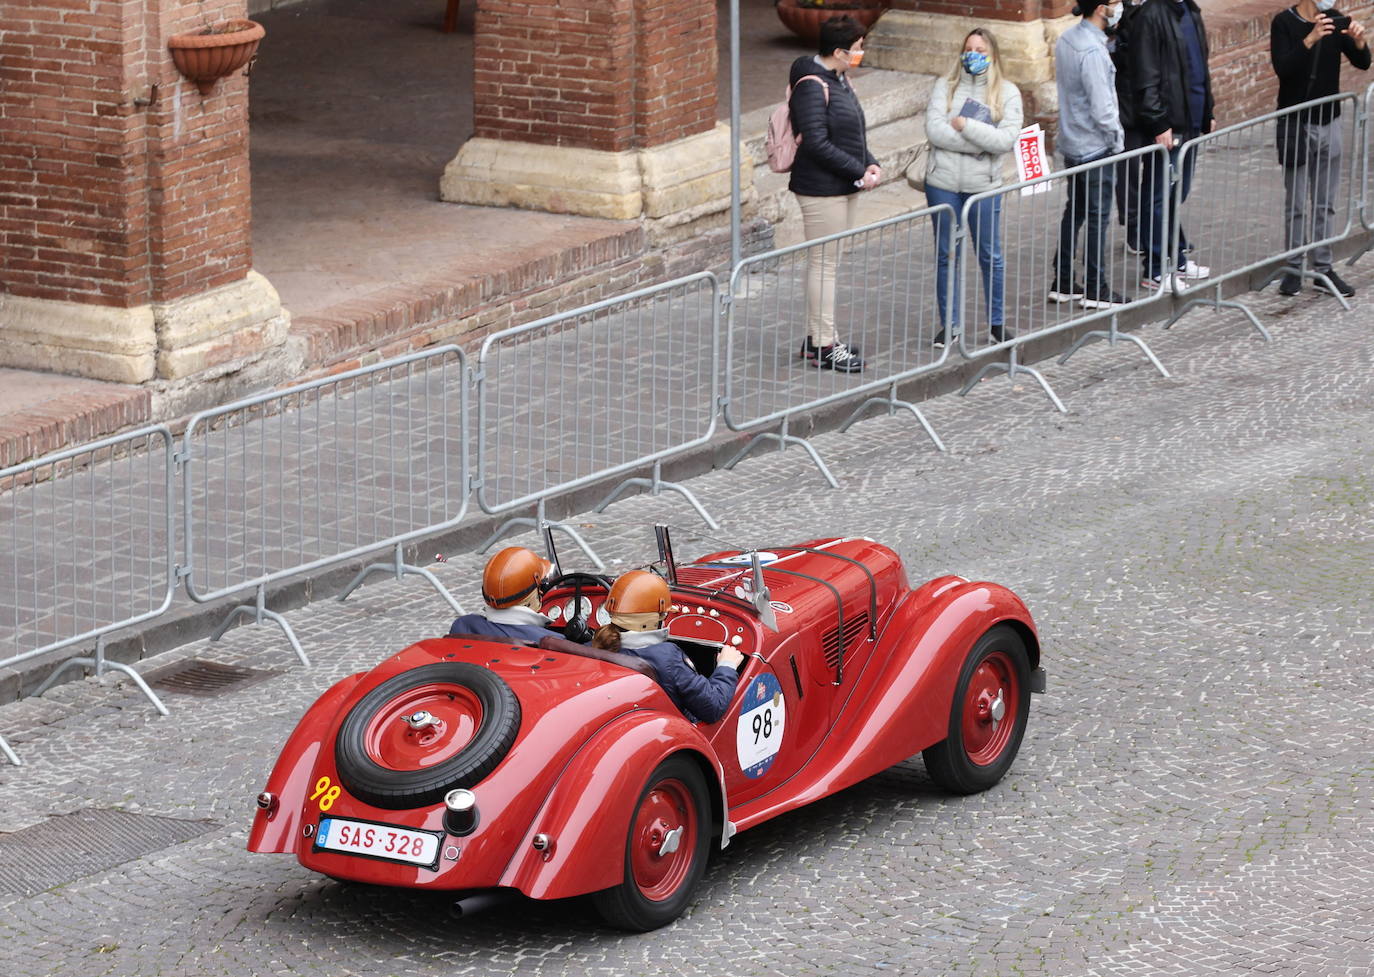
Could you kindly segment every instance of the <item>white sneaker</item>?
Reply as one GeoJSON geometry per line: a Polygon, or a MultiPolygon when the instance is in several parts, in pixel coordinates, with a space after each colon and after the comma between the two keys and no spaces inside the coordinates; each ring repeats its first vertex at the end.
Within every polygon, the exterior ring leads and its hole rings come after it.
{"type": "Polygon", "coordinates": [[[1188,280],[1196,280],[1205,279],[1210,276],[1210,268],[1206,266],[1202,266],[1190,259],[1187,259],[1184,266],[1178,270],[1177,274],[1188,280]]]}
{"type": "Polygon", "coordinates": [[[1141,289],[1156,291],[1169,290],[1177,294],[1187,290],[1189,286],[1180,272],[1167,275],[1141,278],[1140,285],[1141,289]]]}

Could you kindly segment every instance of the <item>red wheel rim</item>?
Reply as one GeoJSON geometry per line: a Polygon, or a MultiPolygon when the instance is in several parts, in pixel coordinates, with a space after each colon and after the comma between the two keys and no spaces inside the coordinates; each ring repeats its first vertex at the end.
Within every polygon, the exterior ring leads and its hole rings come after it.
{"type": "Polygon", "coordinates": [[[483,715],[481,703],[473,693],[463,686],[444,683],[428,683],[402,692],[387,702],[370,720],[364,739],[364,746],[369,758],[380,766],[399,771],[422,769],[441,763],[457,755],[470,743],[480,728],[483,715]],[[434,721],[418,729],[405,719],[421,712],[428,712],[434,721]]]}
{"type": "Polygon", "coordinates": [[[963,745],[970,762],[983,767],[994,763],[1004,752],[1011,740],[1018,716],[1021,692],[1013,662],[1005,652],[995,651],[987,655],[974,670],[965,693],[961,715],[963,745]]]}
{"type": "Polygon", "coordinates": [[[696,809],[691,793],[683,782],[670,778],[656,783],[646,794],[641,802],[631,829],[630,852],[631,870],[636,886],[647,899],[660,902],[670,898],[688,878],[694,856],[698,829],[696,809]]]}

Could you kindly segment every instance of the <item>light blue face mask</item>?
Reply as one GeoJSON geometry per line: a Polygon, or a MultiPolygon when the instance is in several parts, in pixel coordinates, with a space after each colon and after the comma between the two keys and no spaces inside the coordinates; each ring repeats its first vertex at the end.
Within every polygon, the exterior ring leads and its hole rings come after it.
{"type": "Polygon", "coordinates": [[[1335,5],[1335,0],[1316,0],[1316,6],[1319,12],[1325,12],[1331,10],[1335,5]]]}
{"type": "Polygon", "coordinates": [[[961,61],[963,67],[970,75],[977,76],[981,75],[987,71],[990,65],[990,59],[985,53],[973,51],[967,51],[962,54],[961,61]]]}

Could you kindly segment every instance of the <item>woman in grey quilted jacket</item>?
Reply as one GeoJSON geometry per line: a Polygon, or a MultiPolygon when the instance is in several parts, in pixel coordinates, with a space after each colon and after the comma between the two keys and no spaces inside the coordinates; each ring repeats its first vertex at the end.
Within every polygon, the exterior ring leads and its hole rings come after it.
{"type": "MultiPolygon", "coordinates": [[[[935,82],[927,107],[926,133],[930,148],[925,181],[927,201],[932,207],[947,203],[956,214],[954,221],[942,212],[933,221],[938,272],[937,295],[941,326],[933,344],[938,348],[945,346],[946,334],[957,335],[961,326],[958,298],[950,305],[950,267],[958,275],[957,223],[970,197],[1003,186],[1003,168],[1016,143],[1024,120],[1019,89],[1001,75],[997,42],[989,30],[979,27],[968,33],[953,72],[935,82]]],[[[1004,326],[1004,270],[1000,236],[1001,197],[976,202],[969,215],[970,233],[977,251],[991,336],[998,343],[1011,336],[1004,326]]]]}

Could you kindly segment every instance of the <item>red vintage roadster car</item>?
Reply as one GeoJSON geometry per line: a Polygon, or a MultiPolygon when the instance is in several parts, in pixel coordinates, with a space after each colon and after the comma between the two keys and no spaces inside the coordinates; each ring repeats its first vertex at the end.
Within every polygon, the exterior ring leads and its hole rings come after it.
{"type": "Polygon", "coordinates": [[[459,913],[515,893],[543,900],[588,894],[605,920],[641,932],[666,924],[682,913],[706,867],[708,852],[744,830],[838,791],[921,752],[932,780],[957,794],[987,790],[1007,773],[1026,731],[1030,694],[1045,688],[1036,629],[1022,601],[1002,586],[945,575],[911,589],[898,555],[868,538],[829,539],[752,551],[725,551],[682,566],[674,563],[667,531],[659,529],[660,570],[672,588],[669,636],[709,675],[718,651],[729,644],[745,654],[733,700],[724,717],[710,726],[691,723],[670,701],[646,661],[577,644],[600,618],[610,580],[589,574],[560,574],[544,596],[543,609],[567,637],[543,639],[538,646],[472,637],[427,639],[332,687],[311,707],[289,738],[262,794],[247,847],[254,852],[293,853],[305,867],[338,879],[453,891],[459,913]]]}

